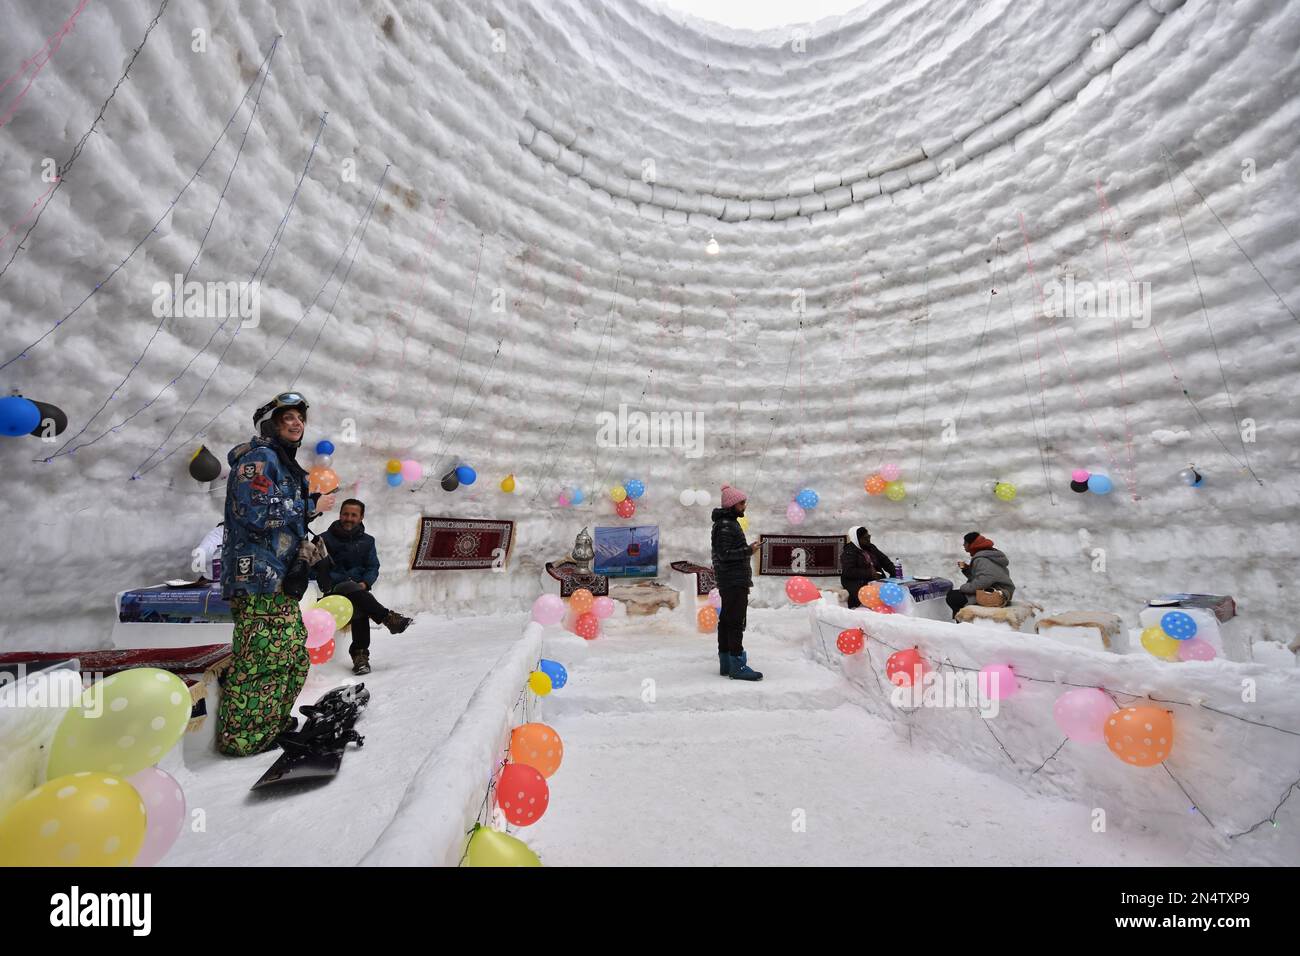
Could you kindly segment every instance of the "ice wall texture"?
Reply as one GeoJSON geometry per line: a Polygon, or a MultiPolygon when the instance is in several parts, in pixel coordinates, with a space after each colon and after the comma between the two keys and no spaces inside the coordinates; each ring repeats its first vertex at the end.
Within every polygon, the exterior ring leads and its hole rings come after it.
{"type": "MultiPolygon", "coordinates": [[[[0,224],[18,227],[1,248],[0,303],[5,387],[64,407],[72,424],[57,444],[5,438],[0,648],[97,645],[108,638],[114,590],[185,573],[190,549],[219,516],[224,489],[206,490],[185,473],[199,440],[221,455],[249,434],[252,408],[293,382],[313,399],[309,436],[338,439],[351,418],[358,442],[339,445],[335,470],[367,500],[385,568],[379,587],[393,603],[438,611],[521,605],[535,595],[541,562],[565,554],[581,526],[617,521],[598,489],[635,475],[648,485],[636,520],[661,525],[665,556],[706,557],[708,509],[679,505],[680,491],[734,482],[751,493],[751,531],[783,531],[791,493],[808,485],[822,498],[801,529],[830,534],[861,522],[915,573],[950,571],[964,531],[978,527],[1009,553],[1022,595],[1054,608],[1111,608],[1132,622],[1145,597],[1167,590],[1231,591],[1258,638],[1294,638],[1285,589],[1295,568],[1297,271],[1295,219],[1299,21],[1281,2],[881,3],[792,32],[736,33],[636,2],[249,4],[172,0],[28,238],[45,158],[64,164],[109,95],[159,7],[152,3],[90,4],[0,132],[0,224]],[[507,573],[405,573],[419,512],[516,519],[519,540],[507,573]],[[263,263],[260,324],[233,334],[215,318],[155,319],[153,285],[190,268],[192,280],[242,281],[263,263]],[[1038,292],[1065,280],[1149,282],[1150,322],[1078,314],[1046,319],[1038,292]],[[596,415],[619,408],[701,415],[705,450],[600,446],[596,415]],[[910,496],[899,504],[865,495],[862,480],[886,460],[901,464],[910,496]],[[389,457],[422,459],[433,481],[389,490],[382,468],[389,457]],[[1116,487],[1106,498],[1070,493],[1071,470],[1106,471],[1116,487]],[[479,484],[447,495],[435,477],[461,459],[479,470],[479,484]],[[260,62],[282,34],[245,140],[260,62]],[[1019,497],[1004,504],[982,487],[994,478],[1018,485],[1019,497]],[[1174,478],[1191,461],[1208,480],[1193,492],[1174,478]],[[589,501],[560,509],[556,494],[580,485],[589,501]],[[359,248],[349,241],[383,178],[359,248]],[[514,497],[496,490],[507,472],[520,482],[514,497]],[[55,324],[128,259],[70,318],[55,324]]],[[[73,11],[71,4],[26,4],[6,17],[0,72],[9,77],[73,11]]]]}

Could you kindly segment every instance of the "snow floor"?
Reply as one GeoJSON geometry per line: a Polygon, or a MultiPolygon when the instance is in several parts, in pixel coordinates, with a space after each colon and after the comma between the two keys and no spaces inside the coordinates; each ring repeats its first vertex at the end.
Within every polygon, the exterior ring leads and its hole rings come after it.
{"type": "Polygon", "coordinates": [[[567,665],[571,681],[544,700],[541,719],[555,727],[565,744],[564,764],[552,778],[549,812],[537,825],[515,831],[549,865],[1178,865],[1184,851],[1151,834],[1109,828],[1105,833],[1092,832],[1089,806],[1026,792],[1008,781],[906,741],[894,726],[852,702],[858,691],[844,679],[804,656],[802,640],[807,624],[803,613],[751,610],[745,648],[765,681],[751,685],[718,676],[714,636],[691,634],[663,619],[617,621],[603,638],[589,644],[571,635],[547,636],[544,654],[567,665]]]}
{"type": "MultiPolygon", "coordinates": [[[[185,741],[184,768],[163,765],[183,786],[190,811],[204,809],[206,832],[185,831],[161,865],[186,866],[258,865],[353,865],[367,852],[391,818],[416,768],[453,727],[475,688],[507,648],[519,639],[527,615],[517,614],[449,620],[426,614],[401,636],[391,636],[382,628],[372,628],[372,673],[362,678],[372,697],[356,728],[366,739],[364,748],[349,747],[337,778],[324,785],[303,785],[254,794],[248,789],[277,758],[280,751],[239,759],[219,755],[207,734],[193,734],[185,741]]],[[[344,638],[331,662],[313,668],[297,704],[309,703],[353,676],[344,638]]]]}

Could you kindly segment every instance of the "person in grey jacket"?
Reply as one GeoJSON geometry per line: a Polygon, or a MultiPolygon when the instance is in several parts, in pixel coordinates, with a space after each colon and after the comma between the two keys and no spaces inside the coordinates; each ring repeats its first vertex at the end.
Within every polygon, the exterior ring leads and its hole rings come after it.
{"type": "Polygon", "coordinates": [[[947,602],[955,617],[959,610],[975,600],[975,592],[979,590],[998,590],[1004,597],[1004,604],[1010,604],[1015,591],[1015,586],[1009,574],[1009,560],[1003,552],[995,548],[992,541],[978,532],[970,532],[964,536],[964,548],[971,556],[971,563],[961,562],[959,568],[966,578],[966,582],[948,593],[947,602]]]}

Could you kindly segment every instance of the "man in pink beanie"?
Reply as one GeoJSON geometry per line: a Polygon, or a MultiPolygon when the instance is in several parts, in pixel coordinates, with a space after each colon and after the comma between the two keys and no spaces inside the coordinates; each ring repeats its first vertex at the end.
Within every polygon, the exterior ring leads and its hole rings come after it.
{"type": "Polygon", "coordinates": [[[743,649],[743,633],[745,628],[748,594],[752,584],[751,558],[759,543],[748,544],[737,519],[745,513],[747,497],[742,490],[723,484],[721,492],[721,507],[712,511],[712,563],[721,600],[721,610],[718,623],[718,649],[721,675],[740,680],[755,681],[762,679],[762,674],[748,667],[746,654],[743,649]]]}

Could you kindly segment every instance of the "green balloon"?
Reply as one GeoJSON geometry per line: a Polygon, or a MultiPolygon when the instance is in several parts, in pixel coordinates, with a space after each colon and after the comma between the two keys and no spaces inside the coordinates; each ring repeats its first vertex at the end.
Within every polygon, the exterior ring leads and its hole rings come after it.
{"type": "Polygon", "coordinates": [[[318,601],[314,607],[328,611],[335,620],[336,629],[344,628],[350,621],[353,613],[353,607],[351,603],[346,597],[339,595],[330,595],[318,601]]]}
{"type": "Polygon", "coordinates": [[[70,708],[60,723],[52,742],[47,772],[48,779],[79,772],[101,772],[126,777],[157,763],[183,736],[190,720],[192,705],[189,689],[178,676],[157,668],[134,668],[108,677],[92,685],[83,695],[80,705],[70,708]]]}
{"type": "Polygon", "coordinates": [[[543,866],[535,853],[523,842],[503,832],[476,825],[468,838],[463,863],[465,867],[538,867],[543,866]]]}

